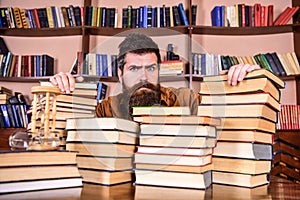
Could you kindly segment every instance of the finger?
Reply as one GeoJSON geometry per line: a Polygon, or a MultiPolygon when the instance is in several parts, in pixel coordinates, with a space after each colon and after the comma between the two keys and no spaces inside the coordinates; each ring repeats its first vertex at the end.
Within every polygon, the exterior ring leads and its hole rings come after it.
{"type": "Polygon", "coordinates": [[[50,82],[53,84],[51,85],[57,86],[58,83],[57,82],[55,76],[51,76],[53,77],[50,77],[50,82]]]}
{"type": "MultiPolygon", "coordinates": [[[[246,64],[242,66],[238,74],[236,74],[237,76],[237,81],[239,81],[239,82],[243,80],[248,72],[250,72],[247,70],[251,69],[252,69],[252,65],[248,64],[246,64]]],[[[249,70],[251,71],[253,70],[249,70]]]]}
{"type": "Polygon", "coordinates": [[[58,73],[60,74],[57,74],[53,77],[55,78],[53,78],[56,83],[56,84],[61,91],[64,92],[65,92],[65,88],[63,82],[63,73],[58,73]]]}
{"type": "Polygon", "coordinates": [[[60,89],[65,92],[68,93],[70,93],[70,84],[68,75],[65,73],[59,73],[59,74],[61,78],[61,80],[60,78],[61,82],[59,82],[60,87],[61,85],[60,89]]]}
{"type": "Polygon", "coordinates": [[[223,75],[227,74],[229,70],[222,70],[219,72],[222,76],[223,75]]]}
{"type": "Polygon", "coordinates": [[[237,78],[238,78],[237,74],[239,74],[239,72],[242,66],[243,65],[239,64],[237,65],[231,66],[228,72],[228,84],[231,85],[236,85],[237,83],[237,78]]]}
{"type": "Polygon", "coordinates": [[[257,65],[251,65],[247,70],[247,72],[250,72],[258,69],[262,69],[261,68],[260,66],[256,64],[257,65]]]}
{"type": "Polygon", "coordinates": [[[75,79],[72,74],[71,75],[68,71],[66,74],[67,78],[68,76],[69,89],[70,91],[74,91],[75,87],[75,79]]]}

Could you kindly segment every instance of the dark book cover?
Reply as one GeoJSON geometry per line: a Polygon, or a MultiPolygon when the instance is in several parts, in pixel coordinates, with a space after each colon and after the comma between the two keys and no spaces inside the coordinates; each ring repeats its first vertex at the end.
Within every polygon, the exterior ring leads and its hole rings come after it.
{"type": "Polygon", "coordinates": [[[158,26],[157,23],[157,13],[158,7],[154,7],[153,9],[152,7],[152,20],[151,24],[152,22],[152,27],[157,27],[158,26]]]}
{"type": "Polygon", "coordinates": [[[170,27],[171,23],[170,25],[171,18],[170,13],[170,8],[171,7],[167,6],[165,8],[165,13],[166,27],[170,27]]]}
{"type": "Polygon", "coordinates": [[[286,76],[286,71],[285,71],[283,66],[279,59],[279,58],[276,52],[272,52],[274,53],[270,53],[270,54],[272,57],[276,65],[279,70],[281,76],[286,76]]]}
{"type": "Polygon", "coordinates": [[[67,17],[67,18],[69,22],[69,26],[73,27],[74,26],[75,26],[74,22],[72,18],[72,13],[70,12],[72,12],[70,7],[66,7],[67,17]]]}
{"type": "Polygon", "coordinates": [[[107,15],[107,8],[105,7],[101,7],[101,27],[107,27],[106,21],[107,23],[106,19],[107,15]]]}
{"type": "Polygon", "coordinates": [[[41,58],[42,60],[42,76],[50,76],[54,75],[54,58],[46,54],[43,54],[41,58]]]}
{"type": "Polygon", "coordinates": [[[112,71],[112,75],[113,77],[117,77],[118,75],[118,66],[117,61],[118,63],[117,59],[117,55],[111,55],[111,59],[112,63],[111,62],[112,71]]]}
{"type": "Polygon", "coordinates": [[[183,25],[187,26],[188,24],[188,19],[186,15],[186,13],[184,7],[182,3],[179,3],[178,6],[179,13],[182,24],[183,25]]]}
{"type": "Polygon", "coordinates": [[[116,12],[116,8],[109,8],[109,22],[108,26],[113,28],[114,26],[115,28],[115,19],[116,15],[115,17],[116,12]]]}
{"type": "Polygon", "coordinates": [[[17,126],[15,119],[14,113],[13,112],[12,105],[10,104],[6,104],[6,105],[8,116],[10,123],[11,127],[17,127],[16,124],[17,126]]]}
{"type": "Polygon", "coordinates": [[[148,28],[152,27],[152,6],[147,6],[147,26],[148,28]]]}
{"type": "Polygon", "coordinates": [[[264,54],[268,62],[274,73],[278,76],[282,75],[281,74],[271,55],[270,53],[265,53],[267,54],[264,54]]]}
{"type": "Polygon", "coordinates": [[[159,10],[160,14],[160,21],[159,24],[160,22],[160,27],[165,27],[165,10],[164,12],[165,9],[163,5],[161,8],[160,6],[160,12],[159,10]]]}
{"type": "Polygon", "coordinates": [[[40,28],[49,28],[49,25],[47,15],[46,8],[37,8],[38,17],[40,25],[40,28]]]}
{"type": "Polygon", "coordinates": [[[74,15],[76,26],[81,26],[82,25],[81,22],[81,10],[79,6],[75,6],[73,9],[74,11],[74,15]]]}
{"type": "Polygon", "coordinates": [[[122,28],[128,28],[128,8],[122,8],[122,28]]]}
{"type": "Polygon", "coordinates": [[[138,27],[137,24],[137,17],[138,19],[137,15],[137,11],[138,9],[137,8],[133,8],[131,12],[131,28],[137,28],[138,27]]]}
{"type": "Polygon", "coordinates": [[[106,85],[106,84],[102,82],[98,82],[97,85],[97,96],[96,98],[98,101],[104,99],[106,96],[107,91],[108,87],[108,85],[106,85]]]}
{"type": "Polygon", "coordinates": [[[192,8],[192,14],[191,12],[192,16],[192,25],[196,25],[197,10],[197,5],[192,5],[191,10],[192,8]]]}
{"type": "Polygon", "coordinates": [[[3,7],[1,8],[0,9],[0,10],[1,25],[3,25],[0,27],[7,28],[9,27],[8,21],[7,23],[7,19],[6,12],[7,8],[3,7]]]}
{"type": "Polygon", "coordinates": [[[221,26],[221,8],[220,6],[216,6],[212,9],[211,14],[211,20],[212,26],[221,26]]]}
{"type": "Polygon", "coordinates": [[[4,123],[4,127],[7,128],[12,127],[11,124],[7,108],[7,104],[1,104],[0,106],[1,110],[4,123]]]}
{"type": "Polygon", "coordinates": [[[0,38],[0,54],[6,54],[10,51],[9,50],[6,44],[4,39],[1,37],[0,38]]]}
{"type": "Polygon", "coordinates": [[[53,18],[54,28],[58,28],[58,22],[59,18],[58,20],[55,6],[51,6],[51,10],[53,15],[53,18]]]}
{"type": "Polygon", "coordinates": [[[180,26],[181,25],[179,13],[178,8],[178,6],[172,6],[173,13],[174,25],[175,26],[180,26]]]}
{"type": "Polygon", "coordinates": [[[92,16],[93,6],[86,6],[85,9],[85,25],[87,26],[91,26],[92,24],[91,25],[92,21],[92,16]]]}

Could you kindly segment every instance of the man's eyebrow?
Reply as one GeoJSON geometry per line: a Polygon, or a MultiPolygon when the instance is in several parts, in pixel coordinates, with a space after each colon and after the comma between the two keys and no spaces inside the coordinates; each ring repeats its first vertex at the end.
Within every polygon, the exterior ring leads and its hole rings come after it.
{"type": "MultiPolygon", "coordinates": [[[[144,66],[144,67],[148,67],[156,66],[159,64],[155,63],[151,63],[153,64],[145,65],[144,66]]],[[[143,66],[144,65],[137,65],[133,64],[128,66],[129,67],[143,67],[143,66]]]]}

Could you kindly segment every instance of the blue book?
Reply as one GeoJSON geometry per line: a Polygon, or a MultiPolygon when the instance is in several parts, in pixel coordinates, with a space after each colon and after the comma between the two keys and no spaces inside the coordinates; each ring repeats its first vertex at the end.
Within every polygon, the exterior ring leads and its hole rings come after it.
{"type": "Polygon", "coordinates": [[[106,96],[107,91],[108,87],[105,83],[101,82],[98,82],[97,85],[97,96],[96,98],[98,101],[104,99],[106,96]]]}
{"type": "Polygon", "coordinates": [[[188,22],[187,15],[186,14],[182,3],[179,3],[178,6],[179,14],[181,18],[182,25],[188,25],[189,23],[188,22]]]}
{"type": "Polygon", "coordinates": [[[143,7],[143,26],[141,27],[146,28],[147,28],[147,7],[145,4],[143,7]]]}
{"type": "Polygon", "coordinates": [[[1,104],[0,106],[2,114],[2,115],[4,122],[4,127],[7,128],[11,127],[10,119],[9,118],[7,109],[7,105],[5,104],[1,104]]]}
{"type": "Polygon", "coordinates": [[[57,17],[56,10],[55,6],[51,6],[51,8],[53,16],[54,27],[57,28],[58,28],[58,21],[57,17]]]}
{"type": "Polygon", "coordinates": [[[101,59],[101,55],[97,53],[96,56],[96,74],[97,76],[101,76],[101,61],[102,63],[101,59]]]}
{"type": "Polygon", "coordinates": [[[211,18],[212,26],[221,26],[221,6],[215,6],[211,12],[211,18]]]}
{"type": "Polygon", "coordinates": [[[35,65],[36,63],[36,70],[35,68],[36,72],[36,76],[41,76],[40,65],[40,56],[38,55],[34,56],[36,57],[35,62],[36,60],[35,65]]]}
{"type": "Polygon", "coordinates": [[[105,54],[101,54],[102,56],[102,76],[108,76],[108,62],[107,59],[108,61],[107,56],[109,55],[105,54]]]}

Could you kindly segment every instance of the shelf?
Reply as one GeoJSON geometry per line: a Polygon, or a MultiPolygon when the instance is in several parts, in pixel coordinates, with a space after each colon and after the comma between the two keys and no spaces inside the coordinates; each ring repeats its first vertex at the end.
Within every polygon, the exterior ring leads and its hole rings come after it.
{"type": "Polygon", "coordinates": [[[3,82],[19,82],[34,83],[41,81],[49,80],[50,76],[45,76],[43,77],[0,77],[0,81],[3,82]]]}
{"type": "Polygon", "coordinates": [[[123,37],[125,36],[129,33],[140,33],[145,34],[151,36],[166,36],[182,34],[188,34],[188,27],[186,26],[167,27],[163,28],[118,28],[100,27],[96,27],[88,26],[90,27],[85,27],[85,34],[88,35],[93,35],[112,36],[118,36],[123,37]]]}
{"type": "Polygon", "coordinates": [[[62,28],[0,28],[0,35],[10,36],[27,37],[48,37],[63,36],[82,35],[83,31],[82,27],[66,27],[62,28]]]}
{"type": "Polygon", "coordinates": [[[274,26],[256,27],[223,27],[203,26],[195,26],[191,27],[192,29],[192,34],[196,34],[217,35],[257,35],[272,34],[276,34],[293,32],[294,27],[295,28],[299,28],[300,24],[295,24],[291,25],[274,26]]]}

